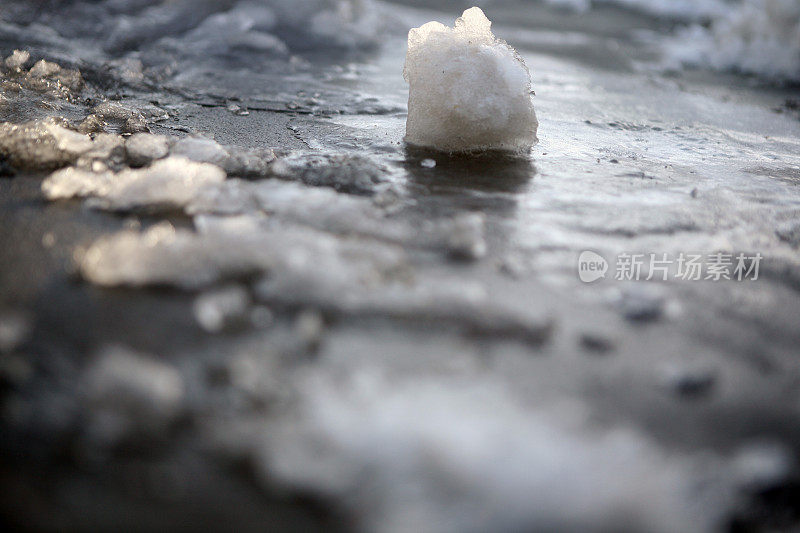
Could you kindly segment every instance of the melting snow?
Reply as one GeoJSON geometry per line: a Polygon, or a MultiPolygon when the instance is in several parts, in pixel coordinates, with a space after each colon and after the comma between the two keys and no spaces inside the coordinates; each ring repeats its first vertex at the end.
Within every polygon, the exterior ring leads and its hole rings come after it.
{"type": "Polygon", "coordinates": [[[151,166],[140,169],[126,169],[117,173],[107,170],[99,172],[73,167],[66,168],[55,172],[42,183],[42,190],[49,200],[77,197],[95,196],[95,204],[108,209],[117,210],[127,210],[139,207],[181,207],[190,201],[200,189],[211,184],[222,182],[225,178],[225,172],[216,166],[205,163],[197,163],[182,157],[174,156],[154,162],[151,166]]]}

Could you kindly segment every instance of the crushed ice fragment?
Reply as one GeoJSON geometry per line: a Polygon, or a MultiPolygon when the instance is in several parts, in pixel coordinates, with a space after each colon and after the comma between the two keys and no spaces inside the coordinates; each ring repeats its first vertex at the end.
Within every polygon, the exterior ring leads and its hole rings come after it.
{"type": "Polygon", "coordinates": [[[42,237],[42,246],[46,248],[51,248],[57,243],[57,239],[55,235],[51,232],[46,232],[42,237]]]}
{"type": "Polygon", "coordinates": [[[117,173],[106,170],[98,172],[71,167],[57,171],[49,176],[42,184],[42,190],[46,197],[51,200],[78,197],[93,197],[96,206],[114,210],[126,210],[143,207],[150,208],[181,207],[189,202],[201,188],[225,180],[225,172],[216,166],[205,163],[197,163],[182,157],[173,156],[155,162],[148,167],[137,169],[125,169],[117,173]]]}
{"type": "Polygon", "coordinates": [[[35,63],[33,67],[29,71],[29,75],[38,78],[42,78],[46,77],[51,76],[58,73],[61,69],[59,65],[55,63],[47,61],[43,59],[35,63]]]}
{"type": "Polygon", "coordinates": [[[125,143],[125,147],[128,161],[130,165],[138,167],[146,165],[155,160],[160,159],[166,156],[169,150],[168,139],[163,136],[144,133],[137,133],[128,138],[125,143]]]}
{"type": "Polygon", "coordinates": [[[450,256],[456,259],[471,260],[479,259],[486,255],[487,249],[485,238],[485,216],[480,213],[469,213],[469,214],[457,216],[450,221],[448,225],[447,248],[450,256]]]}
{"type": "Polygon", "coordinates": [[[93,407],[89,430],[93,437],[112,442],[138,432],[156,433],[166,428],[182,413],[185,391],[183,378],[175,368],[158,360],[152,356],[139,353],[123,346],[109,346],[102,349],[85,373],[86,401],[93,407]]]}
{"type": "Polygon", "coordinates": [[[195,317],[199,325],[206,331],[210,333],[217,333],[238,326],[244,325],[249,318],[249,312],[251,300],[246,289],[238,285],[233,285],[211,290],[203,293],[196,298],[193,307],[195,317]]]}
{"type": "Polygon", "coordinates": [[[368,157],[357,155],[346,155],[292,154],[274,161],[271,170],[273,175],[281,179],[301,181],[306,184],[314,186],[331,187],[340,192],[365,195],[374,194],[382,184],[388,182],[388,174],[385,168],[368,157]]]}
{"type": "Polygon", "coordinates": [[[47,92],[55,96],[66,98],[71,97],[71,91],[77,91],[83,88],[84,81],[79,71],[71,69],[62,68],[59,64],[42,59],[34,64],[28,72],[23,81],[23,84],[30,89],[41,92],[47,92]]]}
{"type": "Polygon", "coordinates": [[[253,216],[231,217],[195,217],[196,232],[174,228],[166,223],[157,225],[142,233],[135,231],[124,231],[97,240],[79,260],[81,272],[88,281],[104,286],[125,286],[168,285],[190,289],[206,286],[220,280],[267,272],[288,282],[320,280],[304,290],[333,287],[353,277],[359,278],[350,282],[360,285],[374,278],[383,279],[400,270],[405,263],[405,254],[397,247],[379,243],[366,244],[338,238],[322,232],[303,228],[276,228],[260,224],[261,219],[253,216]]]}
{"type": "Polygon", "coordinates": [[[93,108],[92,113],[89,117],[95,116],[103,121],[116,123],[124,133],[131,133],[148,132],[148,128],[144,117],[141,112],[127,107],[121,104],[114,102],[103,102],[93,108]]]}
{"type": "Polygon", "coordinates": [[[243,3],[228,11],[211,15],[183,38],[193,53],[207,55],[217,55],[223,57],[246,51],[282,56],[288,53],[287,45],[280,39],[264,30],[272,29],[276,22],[274,13],[266,6],[253,3],[243,3]]]}
{"type": "Polygon", "coordinates": [[[247,109],[240,106],[232,103],[227,106],[227,110],[233,114],[237,116],[247,116],[251,113],[247,109]]]}
{"type": "Polygon", "coordinates": [[[65,128],[57,119],[46,119],[41,121],[29,122],[21,124],[0,123],[0,155],[4,156],[14,168],[32,170],[52,170],[74,162],[81,154],[91,149],[93,143],[89,137],[65,128]]]}
{"type": "Polygon", "coordinates": [[[420,167],[421,166],[425,168],[433,168],[436,166],[436,162],[434,159],[426,158],[427,159],[423,159],[420,163],[420,167]]]}
{"type": "Polygon", "coordinates": [[[246,149],[231,147],[227,147],[228,157],[221,164],[229,176],[234,176],[251,179],[258,179],[268,177],[270,173],[270,165],[276,158],[275,152],[271,149],[266,148],[246,149]]]}
{"type": "Polygon", "coordinates": [[[106,125],[106,123],[98,116],[94,114],[90,114],[84,119],[78,127],[78,131],[81,133],[87,134],[99,132],[103,131],[106,125]]]}
{"type": "Polygon", "coordinates": [[[6,67],[10,69],[21,69],[27,62],[30,59],[30,55],[28,51],[14,50],[12,54],[5,58],[4,62],[6,67]]]}
{"type": "Polygon", "coordinates": [[[177,141],[170,150],[171,155],[178,155],[197,162],[212,163],[220,166],[226,161],[229,156],[227,150],[213,140],[201,137],[186,137],[177,141]]]}
{"type": "Polygon", "coordinates": [[[144,79],[144,66],[141,60],[133,58],[121,58],[108,61],[103,67],[108,70],[109,74],[128,84],[136,84],[141,83],[144,79]]]}
{"type": "Polygon", "coordinates": [[[434,21],[409,31],[404,77],[409,84],[408,114],[405,140],[410,144],[453,152],[488,150],[522,151],[531,147],[537,140],[536,133],[538,124],[531,98],[530,72],[524,62],[514,49],[493,35],[490,22],[479,8],[474,7],[465,11],[452,28],[434,21]]]}

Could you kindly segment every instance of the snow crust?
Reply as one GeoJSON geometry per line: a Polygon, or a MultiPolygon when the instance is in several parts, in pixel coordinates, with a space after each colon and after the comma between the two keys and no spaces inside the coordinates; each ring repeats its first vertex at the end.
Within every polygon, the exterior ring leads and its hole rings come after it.
{"type": "Polygon", "coordinates": [[[408,116],[405,141],[411,144],[451,152],[490,150],[523,151],[535,144],[538,124],[531,98],[530,71],[515,50],[491,32],[491,23],[480,8],[474,7],[465,11],[452,28],[433,21],[409,31],[404,77],[409,84],[408,116]]]}

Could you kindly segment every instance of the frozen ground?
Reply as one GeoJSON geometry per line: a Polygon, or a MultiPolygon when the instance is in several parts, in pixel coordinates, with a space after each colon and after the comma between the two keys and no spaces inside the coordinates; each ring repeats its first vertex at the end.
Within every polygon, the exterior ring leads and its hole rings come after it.
{"type": "Polygon", "coordinates": [[[229,529],[424,531],[650,531],[787,530],[799,525],[800,391],[800,125],[796,86],[776,84],[773,78],[679,69],[670,50],[682,20],[714,19],[722,2],[700,2],[708,11],[671,13],[627,8],[668,2],[572,2],[572,9],[521,0],[482,2],[496,33],[520,51],[532,72],[540,141],[527,157],[456,157],[404,147],[407,88],[402,79],[406,29],[433,19],[449,23],[468,5],[366,2],[216,2],[139,0],[96,2],[4,2],[0,23],[1,56],[23,49],[3,64],[0,101],[0,379],[2,398],[0,481],[2,520],[26,529],[229,529]],[[763,254],[757,281],[616,281],[613,263],[605,279],[583,284],[577,275],[578,255],[589,249],[612,261],[621,253],[763,254]]]}

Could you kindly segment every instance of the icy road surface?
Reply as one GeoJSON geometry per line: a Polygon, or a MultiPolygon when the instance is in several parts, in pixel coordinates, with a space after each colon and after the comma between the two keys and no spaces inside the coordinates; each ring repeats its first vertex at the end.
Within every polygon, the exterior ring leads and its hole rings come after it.
{"type": "Polygon", "coordinates": [[[718,2],[702,2],[710,11],[676,14],[641,10],[642,2],[545,2],[482,2],[496,32],[518,50],[531,70],[540,140],[527,156],[457,157],[403,146],[408,95],[402,74],[407,29],[431,20],[449,23],[468,5],[429,7],[363,1],[257,2],[142,1],[69,2],[44,10],[11,0],[0,14],[0,49],[3,59],[0,99],[0,342],[2,514],[11,524],[50,529],[237,527],[248,529],[408,531],[718,531],[735,527],[786,528],[798,525],[796,460],[800,451],[800,123],[795,90],[771,79],[680,68],[670,50],[677,34],[715,11],[718,2]],[[761,254],[757,279],[714,280],[714,263],[761,254]],[[585,284],[578,275],[578,257],[589,249],[609,263],[604,277],[585,284]],[[677,257],[700,254],[703,280],[679,279],[677,257]],[[637,274],[624,266],[633,255],[644,260],[637,280],[616,280],[637,274]],[[672,261],[666,271],[651,268],[651,256],[672,261]]]}

